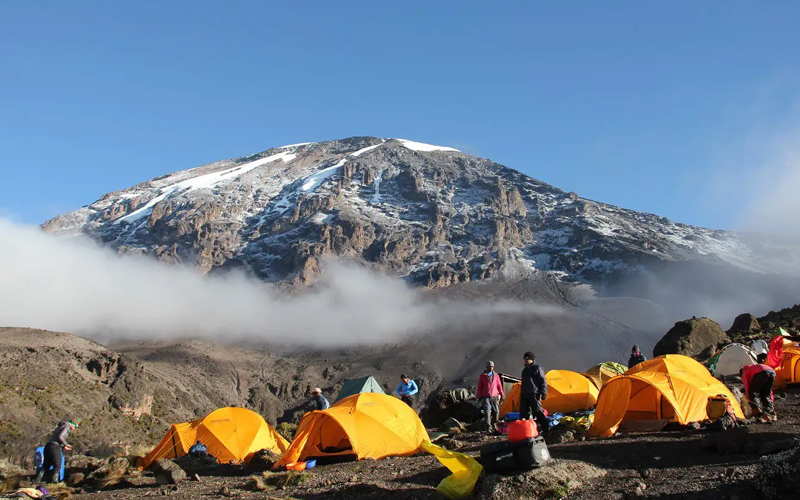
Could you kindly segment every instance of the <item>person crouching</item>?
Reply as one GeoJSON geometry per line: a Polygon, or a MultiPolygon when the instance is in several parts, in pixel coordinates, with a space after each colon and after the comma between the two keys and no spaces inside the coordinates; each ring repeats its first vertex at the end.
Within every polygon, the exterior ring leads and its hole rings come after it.
{"type": "Polygon", "coordinates": [[[744,386],[747,399],[753,411],[753,416],[761,419],[766,422],[777,421],[777,416],[775,413],[773,403],[774,400],[773,389],[776,373],[770,366],[763,364],[747,365],[739,370],[744,386]]]}

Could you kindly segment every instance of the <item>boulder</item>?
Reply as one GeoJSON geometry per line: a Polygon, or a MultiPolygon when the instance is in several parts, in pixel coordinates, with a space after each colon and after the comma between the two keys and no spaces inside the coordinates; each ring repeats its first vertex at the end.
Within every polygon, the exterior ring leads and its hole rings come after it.
{"type": "Polygon", "coordinates": [[[795,498],[800,488],[800,476],[797,472],[800,468],[800,448],[796,448],[773,455],[763,457],[759,462],[754,479],[755,485],[761,492],[766,500],[774,500],[795,498]]]}
{"type": "Polygon", "coordinates": [[[122,484],[126,477],[130,469],[130,461],[126,458],[121,457],[112,459],[108,462],[87,475],[84,482],[89,486],[100,490],[113,488],[122,484]]]}
{"type": "Polygon", "coordinates": [[[157,482],[161,485],[174,484],[178,483],[186,478],[186,474],[182,468],[171,460],[162,459],[152,464],[149,469],[154,475],[157,482]]]}
{"type": "Polygon", "coordinates": [[[255,453],[253,457],[250,462],[250,466],[253,468],[263,468],[264,470],[268,470],[280,459],[280,455],[277,454],[268,449],[264,449],[255,453]]]}
{"type": "Polygon", "coordinates": [[[745,313],[737,316],[734,321],[732,326],[728,331],[728,333],[756,333],[761,332],[761,327],[756,317],[749,313],[745,313]]]}
{"type": "Polygon", "coordinates": [[[101,459],[84,455],[70,455],[66,458],[65,465],[65,472],[67,476],[78,473],[88,475],[107,463],[107,462],[101,459]]]}
{"type": "Polygon", "coordinates": [[[793,437],[789,438],[767,442],[762,444],[758,451],[758,455],[767,455],[792,449],[798,446],[800,443],[797,438],[793,437]]]}
{"type": "Polygon", "coordinates": [[[4,459],[0,459],[0,491],[7,489],[11,491],[19,487],[21,478],[24,473],[23,469],[15,465],[4,459]]]}
{"type": "Polygon", "coordinates": [[[174,459],[174,463],[190,476],[197,473],[205,475],[220,467],[219,463],[213,456],[207,455],[196,456],[188,454],[174,459]]]}
{"type": "Polygon", "coordinates": [[[719,344],[728,343],[730,339],[719,324],[708,318],[694,318],[677,322],[656,345],[653,350],[653,357],[669,354],[679,354],[701,359],[705,359],[713,355],[719,344]]]}
{"type": "Polygon", "coordinates": [[[440,428],[442,432],[454,433],[458,433],[466,431],[465,425],[454,418],[451,417],[444,421],[440,428]]]}
{"type": "Polygon", "coordinates": [[[797,447],[800,442],[797,438],[776,439],[773,435],[755,432],[749,427],[737,427],[720,432],[709,434],[703,438],[701,444],[703,448],[712,451],[716,451],[722,454],[751,454],[768,455],[797,447]]]}
{"type": "Polygon", "coordinates": [[[567,443],[575,441],[575,432],[563,425],[560,425],[555,427],[555,428],[544,434],[545,441],[548,445],[553,444],[558,444],[567,443]]]}
{"type": "Polygon", "coordinates": [[[593,465],[581,461],[561,459],[551,459],[547,466],[528,472],[507,475],[493,474],[487,474],[483,481],[479,482],[472,497],[490,500],[511,500],[545,498],[561,498],[605,476],[607,472],[593,465]]]}

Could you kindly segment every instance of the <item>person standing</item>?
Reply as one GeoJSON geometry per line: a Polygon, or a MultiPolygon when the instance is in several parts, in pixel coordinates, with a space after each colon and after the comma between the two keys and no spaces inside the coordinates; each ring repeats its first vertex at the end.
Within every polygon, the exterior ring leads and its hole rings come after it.
{"type": "Polygon", "coordinates": [[[401,374],[401,380],[395,392],[399,395],[402,401],[412,408],[414,408],[413,401],[413,396],[418,393],[418,387],[415,381],[405,374],[401,374]]]}
{"type": "Polygon", "coordinates": [[[639,347],[636,343],[632,348],[630,357],[628,363],[628,367],[629,369],[647,360],[647,359],[641,352],[639,347]]]}
{"type": "Polygon", "coordinates": [[[520,419],[530,419],[535,417],[542,432],[548,431],[549,426],[549,422],[541,406],[541,401],[545,400],[547,395],[547,384],[544,371],[542,367],[535,363],[535,357],[533,353],[529,351],[524,354],[524,366],[521,376],[520,415],[520,419]]]}
{"type": "Polygon", "coordinates": [[[486,369],[479,377],[477,396],[484,414],[484,419],[486,430],[492,431],[496,428],[496,424],[499,416],[499,407],[500,401],[504,396],[503,386],[499,376],[494,370],[494,362],[489,360],[486,364],[486,369]]]}
{"type": "Polygon", "coordinates": [[[76,417],[66,422],[60,422],[56,427],[44,448],[42,469],[37,475],[37,482],[41,482],[54,483],[59,481],[61,477],[61,471],[63,456],[63,451],[71,451],[73,447],[66,442],[72,431],[76,429],[80,426],[82,420],[76,417]]]}
{"type": "Polygon", "coordinates": [[[773,403],[774,399],[773,392],[773,387],[776,375],[774,369],[767,365],[763,364],[747,365],[739,370],[744,386],[746,396],[756,418],[762,418],[765,422],[773,421],[777,421],[777,416],[775,413],[773,403]]]}
{"type": "Polygon", "coordinates": [[[330,406],[330,404],[326,397],[322,394],[322,390],[319,388],[314,388],[311,393],[313,400],[316,405],[316,410],[320,411],[328,409],[330,406]]]}

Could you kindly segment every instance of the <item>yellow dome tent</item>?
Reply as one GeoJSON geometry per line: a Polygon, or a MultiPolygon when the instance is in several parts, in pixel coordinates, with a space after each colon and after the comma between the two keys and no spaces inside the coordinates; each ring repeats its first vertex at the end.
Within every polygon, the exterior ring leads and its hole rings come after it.
{"type": "Polygon", "coordinates": [[[362,393],[344,398],[326,410],[310,412],[304,415],[299,425],[294,439],[279,461],[274,465],[279,466],[308,459],[349,455],[353,455],[358,459],[379,459],[391,456],[407,456],[415,454],[423,442],[429,442],[427,431],[414,410],[397,398],[380,393],[362,393]]]}
{"type": "MultiPolygon", "coordinates": [[[[592,408],[597,400],[598,390],[590,380],[577,372],[565,370],[550,370],[546,375],[548,390],[547,398],[542,402],[542,406],[550,413],[568,413],[592,408]]],[[[521,383],[516,383],[508,393],[500,409],[500,419],[508,412],[517,412],[520,408],[521,383]]]]}
{"type": "Polygon", "coordinates": [[[595,387],[599,390],[605,382],[616,376],[624,374],[628,368],[620,363],[612,362],[606,362],[595,365],[581,374],[586,377],[594,383],[595,387]]]}
{"type": "Polygon", "coordinates": [[[592,427],[589,431],[590,436],[609,436],[614,434],[620,426],[660,428],[670,422],[684,424],[706,420],[708,416],[708,398],[719,395],[727,397],[738,417],[744,418],[741,408],[727,387],[712,376],[702,364],[688,357],[679,355],[664,355],[637,365],[624,374],[607,381],[600,391],[592,427]]]}
{"type": "Polygon", "coordinates": [[[207,447],[208,453],[222,463],[239,462],[249,462],[254,454],[263,449],[268,449],[279,455],[289,447],[289,443],[272,428],[259,414],[243,408],[227,407],[213,411],[204,418],[185,423],[173,424],[163,439],[145,458],[143,467],[147,468],[156,460],[176,458],[187,454],[189,450],[198,440],[207,447]]]}

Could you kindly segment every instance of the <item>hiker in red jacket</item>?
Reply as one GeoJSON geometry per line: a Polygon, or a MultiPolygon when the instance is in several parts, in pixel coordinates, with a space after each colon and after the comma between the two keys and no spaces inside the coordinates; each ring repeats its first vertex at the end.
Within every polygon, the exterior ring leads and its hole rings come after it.
{"type": "Polygon", "coordinates": [[[750,405],[756,418],[763,418],[766,422],[778,420],[773,405],[774,397],[772,391],[776,375],[775,371],[770,366],[763,364],[756,364],[743,367],[740,371],[746,394],[750,405]]]}
{"type": "Polygon", "coordinates": [[[477,397],[484,414],[485,426],[488,431],[492,431],[496,429],[496,425],[499,415],[499,408],[500,400],[504,395],[503,386],[499,375],[494,370],[494,364],[491,360],[486,363],[486,370],[480,375],[478,384],[477,397]]]}

